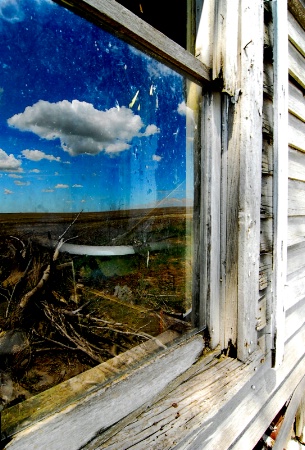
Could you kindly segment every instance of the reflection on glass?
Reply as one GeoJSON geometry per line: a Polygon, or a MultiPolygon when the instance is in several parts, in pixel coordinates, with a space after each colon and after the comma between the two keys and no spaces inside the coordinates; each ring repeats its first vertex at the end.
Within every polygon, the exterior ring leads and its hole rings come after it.
{"type": "Polygon", "coordinates": [[[185,330],[184,314],[191,306],[193,188],[193,151],[196,126],[196,108],[190,99],[194,86],[183,77],[157,61],[50,0],[5,0],[0,3],[1,72],[0,87],[0,183],[1,187],[0,336],[0,373],[4,385],[13,387],[0,395],[0,403],[7,406],[35,394],[170,328],[185,330]]]}

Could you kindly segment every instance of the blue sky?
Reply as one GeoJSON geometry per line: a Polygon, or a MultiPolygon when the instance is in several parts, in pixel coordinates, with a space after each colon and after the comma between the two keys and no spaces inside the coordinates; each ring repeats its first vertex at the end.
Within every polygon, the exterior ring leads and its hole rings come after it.
{"type": "Polygon", "coordinates": [[[192,204],[192,144],[186,144],[186,118],[193,113],[185,104],[185,79],[169,68],[49,0],[0,0],[0,188],[1,212],[59,212],[98,211],[192,204]]]}

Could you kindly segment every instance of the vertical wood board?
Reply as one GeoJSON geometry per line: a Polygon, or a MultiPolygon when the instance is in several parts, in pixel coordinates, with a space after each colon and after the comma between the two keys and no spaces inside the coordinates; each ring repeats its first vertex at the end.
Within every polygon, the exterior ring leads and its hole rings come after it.
{"type": "Polygon", "coordinates": [[[288,62],[288,56],[287,43],[288,39],[287,18],[287,5],[283,2],[273,2],[274,44],[274,182],[273,186],[274,215],[274,249],[273,256],[274,260],[273,275],[273,294],[274,326],[273,335],[275,351],[275,368],[282,362],[284,355],[284,333],[285,309],[284,288],[286,280],[287,260],[287,233],[288,175],[287,171],[288,163],[287,125],[288,119],[288,76],[287,72],[288,62]]]}

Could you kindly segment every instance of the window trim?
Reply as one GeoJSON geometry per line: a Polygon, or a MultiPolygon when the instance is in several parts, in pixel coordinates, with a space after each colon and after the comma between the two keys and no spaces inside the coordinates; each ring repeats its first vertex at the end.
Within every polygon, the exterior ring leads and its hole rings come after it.
{"type": "Polygon", "coordinates": [[[52,0],[56,2],[100,26],[101,25],[106,29],[110,30],[118,36],[151,55],[162,62],[170,65],[175,69],[204,84],[210,81],[210,74],[209,69],[204,63],[200,61],[193,55],[159,31],[114,0],[52,0]]]}

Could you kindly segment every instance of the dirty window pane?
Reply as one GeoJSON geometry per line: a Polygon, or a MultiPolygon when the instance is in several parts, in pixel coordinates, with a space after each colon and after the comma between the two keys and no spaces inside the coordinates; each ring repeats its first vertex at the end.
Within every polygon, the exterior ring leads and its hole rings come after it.
{"type": "Polygon", "coordinates": [[[196,99],[200,88],[164,65],[50,0],[5,0],[0,3],[1,76],[0,81],[0,194],[1,198],[0,265],[0,377],[6,390],[0,392],[0,401],[5,407],[44,390],[171,328],[184,332],[190,325],[183,319],[191,306],[192,281],[194,146],[196,131],[196,99]]]}

